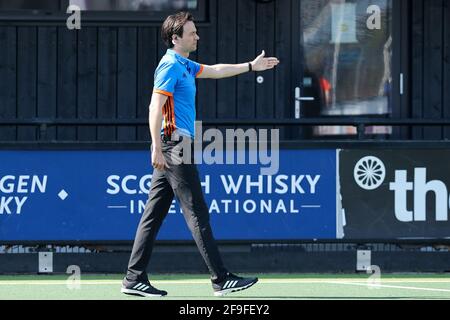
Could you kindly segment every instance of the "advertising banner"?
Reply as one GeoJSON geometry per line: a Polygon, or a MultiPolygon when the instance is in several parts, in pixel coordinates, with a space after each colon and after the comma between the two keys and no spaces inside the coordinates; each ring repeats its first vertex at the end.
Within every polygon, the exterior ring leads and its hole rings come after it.
{"type": "Polygon", "coordinates": [[[449,206],[450,171],[448,164],[450,160],[450,150],[426,150],[410,149],[408,150],[341,150],[339,154],[339,173],[340,191],[342,199],[342,210],[338,221],[342,222],[343,228],[343,234],[338,238],[359,239],[439,239],[450,238],[450,223],[448,218],[449,206]]]}
{"type": "MultiPolygon", "coordinates": [[[[0,241],[59,241],[112,241],[133,240],[139,220],[146,204],[152,173],[149,151],[0,151],[0,241]]],[[[217,240],[290,239],[336,239],[336,150],[280,150],[278,173],[271,175],[260,175],[260,165],[244,164],[199,164],[198,167],[206,202],[209,207],[212,227],[217,240]]],[[[158,235],[158,240],[192,240],[191,235],[186,225],[178,203],[175,199],[158,235]]]]}

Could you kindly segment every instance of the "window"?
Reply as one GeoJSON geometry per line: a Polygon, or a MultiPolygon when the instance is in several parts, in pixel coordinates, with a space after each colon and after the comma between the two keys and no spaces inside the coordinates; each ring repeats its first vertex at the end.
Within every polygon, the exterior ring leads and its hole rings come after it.
{"type": "Polygon", "coordinates": [[[5,11],[31,10],[35,10],[52,11],[56,12],[61,11],[61,1],[49,0],[21,0],[23,1],[0,0],[0,10],[5,11]]]}
{"type": "Polygon", "coordinates": [[[198,0],[174,0],[170,1],[164,0],[98,0],[94,1],[90,0],[69,0],[70,5],[77,5],[82,11],[156,11],[189,10],[197,10],[198,4],[198,0]]]}
{"type": "MultiPolygon", "coordinates": [[[[392,80],[392,0],[303,0],[301,4],[303,61],[304,74],[303,87],[314,99],[308,106],[307,116],[389,116],[392,112],[391,96],[392,80]],[[371,8],[375,8],[378,13],[379,25],[371,25],[371,8]]],[[[355,134],[357,130],[353,127],[317,126],[314,133],[318,136],[355,134]]],[[[371,134],[391,134],[391,127],[369,127],[365,132],[371,134]]]]}
{"type": "Polygon", "coordinates": [[[207,22],[208,18],[206,0],[24,0],[20,1],[0,0],[0,21],[21,21],[64,22],[67,18],[67,8],[71,5],[75,5],[79,7],[82,12],[82,20],[88,23],[107,22],[135,22],[140,24],[144,23],[160,23],[170,14],[183,10],[191,12],[194,16],[197,22],[207,22]]]}

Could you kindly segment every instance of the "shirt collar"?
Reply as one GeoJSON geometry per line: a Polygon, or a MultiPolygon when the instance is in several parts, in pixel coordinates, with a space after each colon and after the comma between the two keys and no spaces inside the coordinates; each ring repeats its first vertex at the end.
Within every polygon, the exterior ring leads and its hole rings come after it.
{"type": "Polygon", "coordinates": [[[168,49],[166,53],[167,54],[174,57],[181,63],[185,65],[186,63],[187,65],[188,59],[180,55],[173,50],[172,49],[168,49]]]}

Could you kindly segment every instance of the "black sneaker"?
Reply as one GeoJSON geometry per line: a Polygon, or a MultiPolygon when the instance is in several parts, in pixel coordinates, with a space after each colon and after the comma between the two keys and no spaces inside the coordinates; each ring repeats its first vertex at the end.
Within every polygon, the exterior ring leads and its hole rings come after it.
{"type": "Polygon", "coordinates": [[[147,297],[157,297],[166,296],[167,292],[163,290],[159,290],[153,287],[149,282],[150,281],[137,281],[131,282],[129,281],[125,278],[122,283],[122,285],[121,292],[126,294],[147,297]]]}
{"type": "Polygon", "coordinates": [[[214,291],[214,296],[223,296],[229,293],[246,289],[258,282],[258,278],[245,278],[237,276],[231,273],[227,273],[226,277],[222,281],[218,283],[212,282],[212,286],[214,291]]]}

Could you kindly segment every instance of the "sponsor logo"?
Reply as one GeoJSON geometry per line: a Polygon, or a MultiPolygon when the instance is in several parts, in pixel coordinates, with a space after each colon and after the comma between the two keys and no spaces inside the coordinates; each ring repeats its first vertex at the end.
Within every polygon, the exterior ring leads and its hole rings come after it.
{"type": "Polygon", "coordinates": [[[423,222],[427,220],[427,201],[435,200],[435,212],[428,212],[428,216],[434,214],[435,221],[448,221],[448,212],[450,205],[449,193],[446,184],[439,180],[427,180],[427,168],[423,167],[415,167],[413,173],[413,179],[409,182],[407,170],[403,170],[399,169],[394,171],[394,181],[384,184],[386,174],[385,164],[379,158],[371,156],[367,156],[359,160],[354,167],[354,177],[355,181],[362,189],[370,191],[378,188],[383,185],[388,185],[390,191],[394,192],[394,210],[396,219],[402,222],[423,222]],[[413,207],[408,209],[408,198],[413,196],[413,207]],[[432,198],[428,197],[429,194],[434,194],[432,198]]]}

